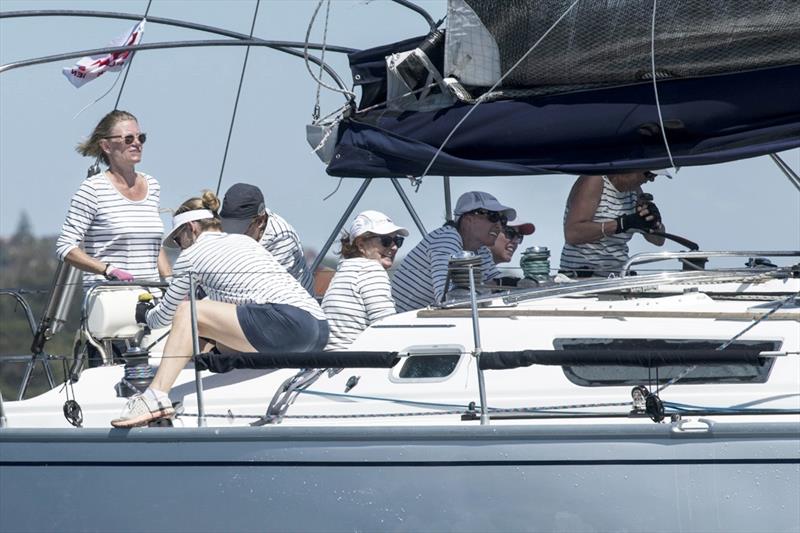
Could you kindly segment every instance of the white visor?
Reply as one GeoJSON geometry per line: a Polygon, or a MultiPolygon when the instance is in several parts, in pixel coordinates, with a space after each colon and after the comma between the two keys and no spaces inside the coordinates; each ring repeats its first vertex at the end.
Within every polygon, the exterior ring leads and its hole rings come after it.
{"type": "Polygon", "coordinates": [[[198,209],[184,212],[174,216],[173,219],[173,227],[169,234],[165,236],[162,242],[162,245],[167,248],[178,248],[173,238],[182,225],[188,222],[205,219],[210,219],[214,218],[214,214],[212,211],[205,209],[198,209]]]}

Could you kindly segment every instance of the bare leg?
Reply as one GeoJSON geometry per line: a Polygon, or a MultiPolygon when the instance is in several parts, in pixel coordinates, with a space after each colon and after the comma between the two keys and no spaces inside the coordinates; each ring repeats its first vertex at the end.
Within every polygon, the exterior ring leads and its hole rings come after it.
{"type": "MultiPolygon", "coordinates": [[[[189,302],[184,302],[178,308],[174,317],[170,334],[165,345],[164,356],[150,387],[156,390],[168,393],[180,372],[191,358],[192,352],[191,319],[189,302]]],[[[211,339],[235,350],[245,352],[257,351],[246,339],[237,318],[235,304],[206,300],[196,302],[199,335],[211,339]]]]}

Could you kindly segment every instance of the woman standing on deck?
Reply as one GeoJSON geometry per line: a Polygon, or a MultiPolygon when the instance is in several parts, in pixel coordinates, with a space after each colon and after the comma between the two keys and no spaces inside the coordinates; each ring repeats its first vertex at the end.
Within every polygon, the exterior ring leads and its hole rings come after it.
{"type": "Polygon", "coordinates": [[[387,270],[392,266],[396,254],[404,239],[409,233],[405,228],[395,225],[389,217],[378,211],[369,210],[361,213],[355,218],[349,230],[341,240],[341,251],[342,259],[323,299],[322,307],[328,319],[330,328],[330,339],[327,349],[343,349],[353,342],[361,332],[374,322],[396,312],[387,270]]]}
{"type": "Polygon", "coordinates": [[[157,373],[150,386],[143,394],[132,397],[120,417],[112,421],[112,426],[125,428],[145,425],[151,421],[172,416],[174,412],[168,394],[180,372],[190,360],[193,352],[190,305],[186,300],[190,292],[189,274],[193,273],[209,298],[196,302],[198,332],[201,337],[214,341],[221,351],[276,353],[322,350],[328,339],[328,326],[320,306],[285,268],[257,242],[247,235],[222,233],[218,210],[221,202],[212,192],[206,190],[201,198],[190,198],[178,208],[173,219],[173,229],[164,240],[165,247],[178,247],[182,250],[174,265],[174,276],[165,295],[158,305],[148,310],[141,302],[137,307],[136,320],[153,328],[172,326],[157,373]]]}
{"type": "Polygon", "coordinates": [[[160,273],[165,276],[170,272],[168,260],[160,250],[163,225],[159,214],[160,186],[155,178],[135,170],[135,165],[141,161],[146,134],[141,132],[136,117],[127,111],[116,110],[109,113],[97,124],[89,139],[77,146],[76,150],[82,155],[94,157],[108,166],[107,171],[94,173],[84,180],[73,197],[57,243],[57,257],[83,271],[85,285],[106,279],[123,281],[142,280],[158,281],[160,273]]]}

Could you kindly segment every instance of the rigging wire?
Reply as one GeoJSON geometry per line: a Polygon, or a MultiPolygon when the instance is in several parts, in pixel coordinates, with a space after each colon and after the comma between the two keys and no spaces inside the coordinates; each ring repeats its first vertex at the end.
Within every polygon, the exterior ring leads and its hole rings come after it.
{"type": "Polygon", "coordinates": [[[673,159],[668,140],[666,135],[659,97],[655,65],[655,26],[656,16],[657,0],[653,0],[653,7],[651,21],[651,73],[656,106],[661,133],[670,163],[673,169],[677,172],[678,169],[673,159]]]}
{"type": "MultiPolygon", "coordinates": [[[[125,85],[130,68],[135,57],[135,51],[131,55],[131,56],[125,69],[125,74],[114,106],[114,110],[117,110],[125,85]]],[[[148,2],[145,13],[142,19],[146,19],[150,9],[153,0],[148,0],[148,2]]]]}
{"type": "Polygon", "coordinates": [[[580,0],[574,0],[570,6],[564,12],[520,58],[496,81],[492,87],[477,99],[475,103],[450,131],[433,156],[422,174],[419,178],[420,181],[424,179],[446,145],[454,134],[479,105],[485,101],[485,96],[492,93],[504,80],[507,76],[519,66],[528,56],[571,11],[580,0]]]}
{"type": "MultiPolygon", "coordinates": [[[[347,89],[334,87],[327,84],[319,77],[317,77],[311,68],[309,61],[308,46],[311,32],[315,20],[320,8],[325,0],[319,0],[308,26],[306,33],[303,51],[303,55],[306,67],[309,73],[318,84],[332,91],[346,95],[349,101],[355,101],[355,93],[347,89]]],[[[326,28],[327,26],[327,18],[326,20],[326,28]]],[[[323,42],[323,50],[325,45],[323,42]]]]}
{"type": "MultiPolygon", "coordinates": [[[[320,56],[321,63],[324,63],[327,40],[327,35],[329,23],[329,17],[331,1],[327,0],[325,19],[323,34],[322,45],[320,56]]],[[[322,85],[318,83],[317,86],[315,104],[312,116],[314,123],[318,121],[320,114],[320,98],[322,85]]],[[[321,66],[317,78],[321,79],[323,74],[323,70],[321,66]]],[[[321,147],[325,139],[320,144],[321,147]]]]}
{"type": "MultiPolygon", "coordinates": [[[[235,100],[228,133],[217,185],[216,190],[216,195],[219,196],[221,184],[225,167],[236,116],[242,87],[251,47],[248,45],[246,49],[235,100]]],[[[249,38],[253,39],[254,28],[256,23],[260,0],[256,0],[255,8],[250,30],[249,38]]]]}

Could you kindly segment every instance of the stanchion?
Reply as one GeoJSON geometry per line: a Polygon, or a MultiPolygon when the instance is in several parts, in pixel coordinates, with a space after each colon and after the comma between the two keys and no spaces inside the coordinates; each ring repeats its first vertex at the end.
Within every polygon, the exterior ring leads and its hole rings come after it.
{"type": "Polygon", "coordinates": [[[475,281],[473,274],[473,265],[469,265],[469,271],[470,293],[472,313],[473,334],[475,347],[474,352],[477,367],[480,402],[480,417],[481,425],[489,425],[489,416],[487,412],[485,383],[484,378],[483,371],[480,366],[480,359],[482,350],[481,345],[477,305],[475,281]]]}
{"type": "MultiPolygon", "coordinates": [[[[197,321],[196,298],[197,283],[194,271],[189,273],[190,289],[190,300],[191,322],[193,349],[193,357],[200,353],[199,334],[197,321]]],[[[207,425],[204,408],[203,391],[201,371],[195,368],[196,396],[197,400],[198,418],[197,427],[204,427],[207,425]]]]}

